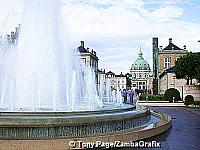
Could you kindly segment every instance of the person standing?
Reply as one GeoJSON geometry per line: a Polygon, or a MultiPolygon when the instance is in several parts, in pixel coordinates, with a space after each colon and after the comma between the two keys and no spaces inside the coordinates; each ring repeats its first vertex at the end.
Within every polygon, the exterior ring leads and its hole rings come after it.
{"type": "Polygon", "coordinates": [[[127,101],[127,92],[125,88],[122,92],[122,95],[124,99],[124,103],[128,102],[127,101]]]}
{"type": "Polygon", "coordinates": [[[129,93],[130,103],[134,103],[133,102],[134,93],[132,89],[129,93]]]}

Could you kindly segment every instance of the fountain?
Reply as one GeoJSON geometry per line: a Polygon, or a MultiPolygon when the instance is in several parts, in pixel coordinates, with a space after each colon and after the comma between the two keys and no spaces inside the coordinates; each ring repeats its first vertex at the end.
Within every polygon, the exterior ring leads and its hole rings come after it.
{"type": "Polygon", "coordinates": [[[0,85],[1,89],[0,96],[0,108],[7,111],[20,110],[33,111],[38,110],[61,111],[74,111],[74,109],[80,110],[80,107],[86,110],[94,109],[91,107],[97,107],[101,105],[97,98],[97,93],[93,92],[94,93],[86,92],[92,87],[83,82],[91,75],[85,73],[92,71],[84,71],[83,67],[81,68],[78,56],[71,51],[67,51],[69,42],[65,41],[66,37],[60,15],[59,2],[57,1],[41,1],[37,0],[35,1],[27,0],[25,4],[24,16],[22,22],[18,41],[17,45],[7,46],[5,51],[1,51],[1,56],[6,59],[2,60],[2,65],[7,67],[2,67],[0,77],[1,81],[0,85]],[[80,77],[81,72],[87,75],[80,77]],[[91,98],[93,102],[88,103],[91,98]],[[45,8],[47,4],[48,10],[45,8]],[[86,87],[87,91],[83,91],[86,87]],[[72,104],[75,108],[71,107],[72,104]],[[87,107],[86,103],[89,104],[87,107]]]}
{"type": "Polygon", "coordinates": [[[2,38],[0,42],[0,111],[0,139],[21,139],[25,140],[36,139],[44,140],[49,139],[64,139],[67,141],[75,139],[90,140],[96,140],[99,138],[109,137],[110,141],[117,140],[137,140],[143,138],[142,136],[130,136],[140,129],[144,132],[150,125],[154,127],[164,125],[155,133],[158,134],[170,128],[170,117],[164,114],[152,112],[147,108],[139,107],[135,110],[135,106],[128,104],[123,104],[120,90],[112,92],[110,80],[105,85],[101,85],[100,91],[97,92],[95,79],[95,75],[93,70],[81,64],[77,52],[69,49],[65,30],[64,29],[61,17],[60,3],[59,0],[26,0],[25,3],[22,22],[20,27],[19,36],[16,41],[12,39],[2,38]]]}

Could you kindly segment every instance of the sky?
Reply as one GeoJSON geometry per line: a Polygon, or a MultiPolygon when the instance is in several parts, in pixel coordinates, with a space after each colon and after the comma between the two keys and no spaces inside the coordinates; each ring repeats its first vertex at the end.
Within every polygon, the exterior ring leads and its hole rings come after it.
{"type": "MultiPolygon", "coordinates": [[[[129,72],[131,65],[137,58],[141,46],[144,58],[149,62],[151,69],[152,67],[152,37],[158,37],[159,45],[165,47],[168,45],[168,39],[173,38],[173,43],[181,48],[186,45],[188,50],[194,52],[200,51],[200,42],[196,42],[200,39],[200,0],[62,0],[61,4],[62,6],[62,12],[70,44],[73,45],[74,49],[80,45],[80,41],[85,41],[85,46],[95,50],[99,58],[99,69],[104,69],[107,71],[112,71],[118,74],[121,72],[125,73],[129,72]]],[[[0,32],[8,32],[8,26],[15,26],[20,23],[20,15],[23,9],[23,0],[0,0],[0,32]]]]}

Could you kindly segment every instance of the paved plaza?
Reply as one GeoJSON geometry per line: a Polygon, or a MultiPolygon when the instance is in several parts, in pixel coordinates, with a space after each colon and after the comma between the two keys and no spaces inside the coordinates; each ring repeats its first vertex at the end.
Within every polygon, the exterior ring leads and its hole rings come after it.
{"type": "MultiPolygon", "coordinates": [[[[161,142],[161,149],[164,150],[199,150],[200,148],[200,109],[195,108],[177,107],[151,107],[152,110],[161,112],[166,113],[172,116],[172,126],[170,130],[162,134],[151,138],[145,140],[147,141],[155,140],[161,142]]],[[[153,149],[157,149],[159,148],[155,148],[153,149]]]]}
{"type": "MultiPolygon", "coordinates": [[[[149,138],[144,140],[146,142],[153,141],[157,141],[161,143],[161,148],[126,148],[126,150],[130,150],[134,149],[139,150],[147,150],[145,149],[152,150],[159,150],[157,149],[166,150],[199,150],[200,148],[200,109],[196,108],[177,107],[173,107],[169,106],[171,107],[150,107],[152,110],[161,112],[169,114],[172,118],[172,125],[171,129],[166,132],[154,137],[149,138]]],[[[121,150],[125,150],[125,148],[118,148],[121,150]]]]}

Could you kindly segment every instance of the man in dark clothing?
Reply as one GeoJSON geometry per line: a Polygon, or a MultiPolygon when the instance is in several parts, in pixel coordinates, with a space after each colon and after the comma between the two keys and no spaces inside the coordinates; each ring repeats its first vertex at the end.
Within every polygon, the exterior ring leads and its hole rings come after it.
{"type": "Polygon", "coordinates": [[[133,99],[134,93],[132,89],[129,93],[130,103],[133,103],[133,99]]]}
{"type": "Polygon", "coordinates": [[[125,88],[122,92],[122,95],[124,99],[124,103],[128,102],[127,101],[127,92],[125,88]]]}

